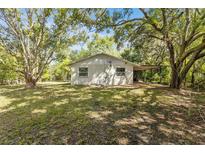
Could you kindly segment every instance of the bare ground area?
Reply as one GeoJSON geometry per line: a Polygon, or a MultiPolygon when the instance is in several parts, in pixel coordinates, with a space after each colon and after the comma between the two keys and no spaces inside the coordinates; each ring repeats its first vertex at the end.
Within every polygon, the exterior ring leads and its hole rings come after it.
{"type": "Polygon", "coordinates": [[[0,144],[205,144],[205,92],[195,92],[184,90],[175,90],[164,86],[156,85],[138,84],[134,86],[98,87],[78,86],[74,86],[64,83],[41,83],[36,89],[26,89],[22,86],[0,86],[0,144]]]}

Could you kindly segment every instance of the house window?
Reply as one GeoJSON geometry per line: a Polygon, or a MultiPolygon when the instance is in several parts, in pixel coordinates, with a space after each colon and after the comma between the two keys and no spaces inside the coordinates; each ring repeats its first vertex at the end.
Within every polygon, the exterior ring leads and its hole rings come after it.
{"type": "Polygon", "coordinates": [[[79,70],[79,76],[82,77],[88,77],[88,67],[80,67],[79,70]]]}
{"type": "Polygon", "coordinates": [[[125,68],[116,68],[116,75],[119,76],[124,76],[125,74],[125,68]]]}

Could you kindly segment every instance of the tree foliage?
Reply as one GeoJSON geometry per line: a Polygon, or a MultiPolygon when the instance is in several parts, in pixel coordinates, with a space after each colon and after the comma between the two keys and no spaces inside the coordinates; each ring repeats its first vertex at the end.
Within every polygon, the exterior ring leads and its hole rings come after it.
{"type": "MultiPolygon", "coordinates": [[[[141,64],[158,65],[162,67],[161,74],[157,73],[153,74],[149,72],[145,73],[151,79],[169,82],[171,88],[180,88],[183,84],[186,85],[189,81],[193,87],[204,83],[203,78],[205,50],[205,9],[0,9],[0,45],[5,52],[10,55],[8,60],[3,58],[7,66],[11,65],[12,71],[18,74],[19,73],[24,77],[28,87],[33,87],[40,78],[47,80],[57,79],[62,80],[68,79],[69,73],[67,66],[70,62],[84,57],[103,52],[117,56],[122,56],[124,59],[141,64]],[[70,48],[73,44],[80,42],[86,45],[80,49],[76,50],[70,48]],[[10,61],[15,62],[15,68],[10,61]],[[95,34],[91,36],[91,32],[95,31],[95,34]],[[106,35],[108,33],[111,35],[106,35]]],[[[4,66],[0,58],[0,66],[3,70],[4,66]]]]}
{"type": "Polygon", "coordinates": [[[44,70],[49,63],[55,58],[55,54],[59,52],[75,42],[83,33],[77,35],[76,31],[78,30],[77,25],[75,21],[74,10],[72,9],[0,9],[0,42],[2,47],[11,55],[15,57],[18,63],[19,67],[17,71],[23,74],[27,85],[27,87],[34,87],[39,79],[42,75],[44,70]]]}
{"type": "Polygon", "coordinates": [[[171,69],[171,77],[170,86],[173,88],[180,88],[181,85],[190,69],[196,61],[205,56],[205,16],[205,9],[140,9],[141,16],[134,16],[135,13],[132,9],[126,9],[122,10],[117,10],[109,14],[109,10],[99,10],[105,12],[106,17],[107,18],[105,22],[105,17],[100,18],[96,12],[96,20],[97,18],[96,27],[100,29],[111,27],[115,32],[116,40],[122,45],[126,40],[131,47],[138,48],[139,46],[144,47],[143,45],[148,42],[151,47],[154,39],[160,42],[165,47],[167,52],[169,55],[169,61],[171,69]],[[132,14],[134,17],[131,17],[132,14]],[[141,45],[138,44],[141,43],[141,45]]]}
{"type": "Polygon", "coordinates": [[[17,64],[15,58],[14,58],[11,56],[1,48],[0,49],[0,84],[8,84],[13,82],[16,81],[21,78],[18,72],[15,71],[16,67],[17,69],[17,64]]]}
{"type": "Polygon", "coordinates": [[[120,56],[120,51],[117,50],[116,46],[117,46],[115,42],[113,37],[111,36],[100,36],[100,35],[96,33],[94,34],[93,34],[91,38],[88,40],[87,41],[84,48],[83,48],[79,51],[73,51],[71,56],[74,61],[86,57],[100,53],[105,53],[116,56],[120,56]]]}

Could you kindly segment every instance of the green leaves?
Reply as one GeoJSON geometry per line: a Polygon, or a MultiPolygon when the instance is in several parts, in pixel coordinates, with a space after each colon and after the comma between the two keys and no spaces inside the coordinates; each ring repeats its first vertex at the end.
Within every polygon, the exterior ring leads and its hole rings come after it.
{"type": "Polygon", "coordinates": [[[16,79],[20,78],[19,73],[17,71],[18,68],[16,59],[15,58],[11,56],[2,49],[0,49],[0,84],[7,84],[7,82],[12,82],[14,80],[18,80],[16,79]]]}
{"type": "Polygon", "coordinates": [[[48,65],[55,57],[55,53],[58,53],[77,43],[86,39],[86,34],[80,24],[79,18],[76,18],[75,13],[76,9],[2,9],[0,12],[0,39],[5,49],[8,53],[12,53],[12,57],[13,56],[18,59],[17,63],[22,68],[22,74],[31,74],[32,78],[36,81],[40,78],[44,70],[48,65]]]}

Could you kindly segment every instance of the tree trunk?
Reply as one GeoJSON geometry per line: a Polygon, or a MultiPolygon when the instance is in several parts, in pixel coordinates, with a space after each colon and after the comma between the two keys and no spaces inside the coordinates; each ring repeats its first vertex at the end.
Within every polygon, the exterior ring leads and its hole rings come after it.
{"type": "Polygon", "coordinates": [[[160,66],[159,71],[160,79],[159,80],[160,85],[162,81],[162,66],[160,66]]]}
{"type": "Polygon", "coordinates": [[[187,84],[187,78],[185,77],[183,85],[184,85],[184,88],[186,88],[187,84]]]}
{"type": "Polygon", "coordinates": [[[179,66],[179,68],[177,67],[172,67],[172,71],[171,78],[170,87],[173,88],[180,89],[182,83],[185,79],[187,74],[191,67],[194,63],[196,61],[195,59],[191,59],[189,62],[183,69],[179,66]]]}
{"type": "Polygon", "coordinates": [[[29,81],[31,82],[26,82],[26,88],[35,88],[36,86],[36,82],[34,81],[29,81]]]}
{"type": "MultiPolygon", "coordinates": [[[[175,61],[175,56],[174,47],[171,41],[169,40],[165,43],[167,43],[167,47],[169,50],[170,55],[169,59],[171,67],[171,77],[170,86],[171,88],[180,89],[181,83],[182,80],[180,80],[180,76],[179,75],[180,69],[182,65],[182,64],[181,62],[178,66],[175,61]]],[[[169,34],[166,34],[166,38],[169,38],[168,35],[169,34]]]]}
{"type": "Polygon", "coordinates": [[[177,71],[173,71],[172,69],[171,79],[170,86],[171,88],[180,89],[181,83],[182,83],[179,77],[179,73],[177,71]]]}
{"type": "Polygon", "coordinates": [[[196,68],[195,70],[195,65],[193,65],[193,68],[191,76],[191,86],[194,87],[195,87],[195,74],[196,68]]]}
{"type": "Polygon", "coordinates": [[[35,78],[30,74],[32,73],[26,73],[25,76],[26,88],[35,88],[36,86],[36,82],[37,82],[35,78]]]}
{"type": "Polygon", "coordinates": [[[194,87],[195,87],[195,72],[192,72],[191,79],[191,86],[194,87]]]}

